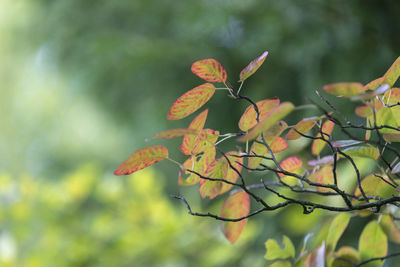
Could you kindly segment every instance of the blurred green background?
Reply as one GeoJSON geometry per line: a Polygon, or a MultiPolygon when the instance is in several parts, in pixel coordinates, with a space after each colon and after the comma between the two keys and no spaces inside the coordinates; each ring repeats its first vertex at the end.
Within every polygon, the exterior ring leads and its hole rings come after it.
{"type": "MultiPolygon", "coordinates": [[[[218,221],[188,216],[183,206],[170,198],[169,194],[184,193],[197,210],[219,211],[222,198],[212,201],[201,201],[196,188],[177,188],[177,167],[165,161],[129,177],[114,177],[112,171],[134,151],[147,145],[143,139],[166,129],[186,127],[194,116],[178,121],[166,121],[166,115],[173,101],[186,91],[203,82],[189,71],[192,62],[205,58],[215,58],[226,67],[229,81],[236,87],[240,70],[267,49],[270,54],[261,69],[246,82],[242,92],[256,100],[275,96],[298,104],[307,103],[306,96],[314,97],[314,92],[327,83],[342,81],[358,81],[365,83],[382,75],[400,53],[400,1],[363,1],[295,1],[217,0],[181,1],[99,0],[0,0],[0,266],[266,266],[263,243],[269,237],[280,238],[282,231],[300,237],[318,222],[318,214],[302,220],[304,227],[289,225],[297,213],[291,210],[279,217],[261,215],[250,221],[243,235],[235,245],[231,245],[224,239],[218,221]]],[[[209,103],[209,118],[206,126],[224,132],[237,131],[237,122],[247,104],[226,99],[226,94],[219,91],[209,103]]],[[[177,149],[178,141],[156,141],[169,146],[173,158],[183,160],[177,149]]],[[[342,110],[352,112],[354,106],[344,105],[342,110]]]]}

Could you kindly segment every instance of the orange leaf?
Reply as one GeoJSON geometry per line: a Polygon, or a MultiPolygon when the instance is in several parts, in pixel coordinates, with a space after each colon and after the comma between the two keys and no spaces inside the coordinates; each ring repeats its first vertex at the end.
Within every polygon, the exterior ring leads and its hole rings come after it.
{"type": "MultiPolygon", "coordinates": [[[[334,178],[333,171],[333,167],[329,165],[325,165],[323,168],[313,173],[308,177],[310,181],[317,183],[324,184],[333,184],[334,178]]],[[[324,187],[317,187],[317,190],[321,192],[326,192],[331,191],[331,189],[324,187]]]]}
{"type": "Polygon", "coordinates": [[[185,135],[191,135],[191,136],[199,134],[199,131],[198,131],[194,129],[170,129],[157,134],[151,137],[152,138],[173,138],[185,135]]]}
{"type": "MultiPolygon", "coordinates": [[[[313,155],[319,155],[323,148],[325,147],[326,143],[325,141],[318,139],[317,139],[313,141],[311,150],[313,155]]],[[[323,138],[326,139],[328,139],[329,138],[325,135],[331,135],[332,132],[335,124],[332,121],[328,120],[324,122],[321,129],[324,134],[323,138]]],[[[316,137],[321,137],[321,135],[319,132],[316,137]]]]}
{"type": "Polygon", "coordinates": [[[260,66],[262,65],[266,58],[268,54],[268,51],[265,51],[261,56],[250,62],[250,64],[245,67],[241,72],[240,74],[240,78],[239,82],[243,82],[245,80],[257,71],[260,66]]]}
{"type": "MultiPolygon", "coordinates": [[[[302,165],[302,160],[296,156],[290,156],[282,161],[280,164],[283,170],[287,171],[292,173],[299,169],[302,165]]],[[[278,173],[281,178],[285,176],[286,175],[282,173],[278,173]]]]}
{"type": "MultiPolygon", "coordinates": [[[[249,197],[247,193],[243,191],[239,191],[226,199],[222,207],[220,215],[222,217],[232,219],[240,218],[248,215],[250,210],[250,201],[249,197]]],[[[247,223],[247,218],[237,222],[224,222],[222,231],[227,239],[233,244],[239,237],[247,223]]]]}
{"type": "Polygon", "coordinates": [[[352,82],[350,83],[338,83],[330,84],[323,86],[323,90],[333,95],[340,97],[351,97],[362,94],[365,90],[364,86],[360,83],[356,82],[352,82]]]}
{"type": "Polygon", "coordinates": [[[284,121],[278,121],[275,125],[271,127],[266,131],[263,134],[264,137],[267,142],[273,141],[273,140],[281,135],[283,131],[287,129],[288,127],[287,123],[284,121]]]}
{"type": "Polygon", "coordinates": [[[316,122],[316,120],[312,119],[303,119],[294,126],[294,128],[290,129],[286,137],[287,140],[295,140],[301,137],[302,136],[298,133],[299,132],[303,134],[307,133],[315,124],[316,122]],[[294,130],[295,128],[298,132],[295,131],[295,130],[294,130]]]}
{"type": "Polygon", "coordinates": [[[362,118],[366,118],[373,114],[373,111],[369,105],[360,105],[362,106],[357,106],[355,110],[356,115],[362,118]]]}
{"type": "Polygon", "coordinates": [[[206,83],[201,85],[190,90],[177,99],[172,106],[169,111],[167,120],[178,120],[186,117],[194,112],[203,106],[213,95],[215,91],[215,86],[209,83],[206,83]]]}
{"type": "Polygon", "coordinates": [[[364,90],[374,90],[378,88],[378,87],[384,83],[384,77],[379,77],[381,78],[378,78],[372,81],[366,85],[364,86],[364,90]]]}
{"type": "MultiPolygon", "coordinates": [[[[243,159],[244,158],[239,157],[235,157],[239,155],[239,153],[235,151],[231,151],[226,153],[226,155],[233,167],[240,173],[242,169],[243,159]]],[[[228,170],[226,175],[225,180],[235,183],[240,175],[233,169],[228,166],[228,170]]],[[[232,188],[232,185],[223,182],[220,194],[222,194],[228,191],[232,188]]]]}
{"type": "MultiPolygon", "coordinates": [[[[229,166],[227,162],[224,158],[219,158],[211,163],[208,167],[204,174],[205,177],[216,179],[225,179],[229,166]]],[[[219,181],[214,181],[206,179],[200,179],[200,194],[202,198],[208,197],[212,199],[221,194],[221,191],[223,182],[219,181]]]]}
{"type": "MultiPolygon", "coordinates": [[[[277,137],[276,139],[271,142],[270,147],[273,153],[278,153],[283,151],[287,149],[288,147],[288,145],[286,141],[281,137],[277,137]]],[[[269,151],[267,151],[267,154],[269,154],[269,151]]]]}
{"type": "MultiPolygon", "coordinates": [[[[255,110],[253,105],[249,105],[241,117],[239,121],[239,127],[242,131],[246,131],[253,127],[257,124],[257,114],[255,110]]],[[[262,100],[256,103],[259,113],[259,119],[260,121],[265,118],[265,117],[271,109],[279,105],[280,101],[277,97],[272,99],[268,99],[262,100]]]]}
{"type": "Polygon", "coordinates": [[[114,175],[127,175],[152,165],[168,157],[168,150],[164,146],[157,145],[145,148],[144,148],[135,152],[114,171],[114,175]]]}
{"type": "MultiPolygon", "coordinates": [[[[196,138],[196,136],[190,135],[185,135],[183,139],[183,141],[180,147],[179,148],[182,152],[183,154],[188,155],[192,154],[193,148],[195,144],[196,138]]],[[[208,114],[208,109],[206,109],[197,116],[190,124],[188,128],[191,129],[198,130],[202,130],[205,124],[206,119],[208,114]]]]}
{"type": "Polygon", "coordinates": [[[278,106],[274,107],[271,111],[267,113],[264,119],[257,124],[245,135],[238,139],[238,141],[243,142],[245,142],[256,138],[257,136],[266,131],[270,128],[277,122],[281,119],[289,114],[294,108],[293,104],[289,102],[284,102],[278,106]]]}
{"type": "Polygon", "coordinates": [[[227,78],[227,74],[224,68],[217,60],[213,59],[205,59],[203,60],[199,60],[192,64],[191,69],[192,72],[199,77],[209,82],[225,82],[227,78]]]}
{"type": "Polygon", "coordinates": [[[383,77],[384,79],[383,83],[389,84],[390,87],[392,87],[400,76],[400,57],[398,57],[388,70],[384,75],[383,77]]]}
{"type": "MultiPolygon", "coordinates": [[[[215,159],[216,154],[216,150],[215,147],[210,145],[209,148],[199,155],[194,155],[189,158],[185,161],[183,165],[186,169],[194,171],[202,175],[204,175],[208,167],[215,159]]],[[[190,171],[185,171],[185,174],[189,175],[186,179],[182,178],[182,171],[180,171],[178,179],[178,184],[181,185],[192,185],[197,183],[200,181],[200,177],[197,174],[189,172],[190,171]]]]}

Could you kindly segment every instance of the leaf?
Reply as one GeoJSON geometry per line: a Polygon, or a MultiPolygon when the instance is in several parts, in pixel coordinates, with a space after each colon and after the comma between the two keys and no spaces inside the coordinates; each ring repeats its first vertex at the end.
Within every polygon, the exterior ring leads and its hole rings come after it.
{"type": "MultiPolygon", "coordinates": [[[[265,142],[270,146],[270,147],[273,153],[278,153],[284,151],[288,146],[287,142],[282,138],[281,137],[277,137],[277,138],[265,142]]],[[[267,148],[264,144],[259,143],[256,141],[254,141],[250,150],[250,155],[266,156],[269,152],[267,148]]],[[[251,168],[257,168],[262,161],[263,159],[259,157],[249,157],[248,162],[248,167],[251,168]]],[[[256,139],[260,142],[261,142],[261,138],[260,137],[256,139]]]]}
{"type": "MultiPolygon", "coordinates": [[[[225,179],[226,180],[231,182],[234,183],[236,182],[242,169],[243,159],[244,158],[239,157],[235,157],[241,154],[235,151],[231,151],[226,153],[226,155],[232,165],[237,171],[237,172],[232,168],[229,165],[228,170],[225,179]]],[[[227,183],[223,183],[221,189],[220,194],[222,194],[228,191],[232,188],[232,185],[227,183]]]]}
{"type": "MultiPolygon", "coordinates": [[[[311,149],[313,155],[319,155],[323,148],[325,147],[326,143],[325,141],[318,139],[313,141],[311,149]]],[[[327,135],[329,135],[330,136],[333,130],[335,124],[332,121],[328,120],[324,122],[321,129],[324,134],[323,138],[326,139],[328,139],[327,135]]],[[[318,133],[316,137],[321,137],[321,133],[318,133]]]]}
{"type": "Polygon", "coordinates": [[[287,261],[278,261],[274,262],[274,263],[269,266],[271,267],[290,267],[292,266],[291,262],[287,261]]]}
{"type": "Polygon", "coordinates": [[[337,140],[339,141],[335,141],[331,142],[332,146],[336,148],[338,148],[350,146],[362,143],[362,141],[354,140],[337,140]]]}
{"type": "Polygon", "coordinates": [[[395,142],[400,142],[400,134],[382,134],[382,136],[385,141],[390,143],[395,142]]]}
{"type": "MultiPolygon", "coordinates": [[[[313,173],[309,176],[309,180],[310,180],[313,182],[321,184],[333,184],[334,180],[333,169],[333,167],[329,165],[326,165],[319,170],[313,173]]],[[[318,186],[317,189],[317,190],[321,192],[325,192],[332,191],[330,188],[322,187],[318,186]]]]}
{"type": "Polygon", "coordinates": [[[114,171],[114,175],[127,175],[152,165],[168,157],[168,151],[166,147],[158,145],[153,146],[141,149],[135,152],[114,171]]]}
{"type": "MultiPolygon", "coordinates": [[[[296,156],[291,156],[287,158],[280,162],[280,167],[281,165],[282,169],[288,172],[293,173],[297,170],[302,166],[302,160],[296,156]]],[[[285,176],[286,175],[282,173],[278,173],[281,178],[285,176]]]]}
{"type": "Polygon", "coordinates": [[[389,239],[391,241],[395,243],[400,244],[400,231],[398,227],[398,226],[395,225],[394,221],[390,215],[384,214],[383,214],[381,218],[380,223],[382,229],[385,233],[389,239]]]}
{"type": "MultiPolygon", "coordinates": [[[[387,255],[388,249],[387,238],[385,234],[382,230],[377,221],[372,221],[368,223],[361,233],[359,241],[359,249],[362,261],[377,257],[383,257],[387,255]]],[[[384,262],[380,261],[373,261],[368,264],[364,266],[382,266],[384,262]]]]}
{"type": "Polygon", "coordinates": [[[384,75],[383,77],[384,79],[383,83],[387,83],[391,87],[393,86],[399,77],[400,75],[400,57],[398,57],[388,70],[384,75]]]}
{"type": "MultiPolygon", "coordinates": [[[[208,167],[203,176],[210,178],[215,179],[224,179],[228,171],[229,166],[224,158],[219,158],[211,163],[208,167]]],[[[200,179],[200,194],[202,198],[208,197],[212,199],[221,194],[221,191],[223,182],[219,181],[214,181],[206,179],[200,179]]]]}
{"type": "Polygon", "coordinates": [[[347,227],[351,217],[352,216],[348,213],[341,213],[335,217],[330,226],[328,234],[326,241],[326,244],[327,252],[333,252],[335,249],[338,241],[347,227]]]}
{"type": "MultiPolygon", "coordinates": [[[[178,148],[181,150],[183,154],[187,155],[191,155],[197,139],[196,136],[190,135],[185,135],[182,142],[181,146],[178,148]]],[[[196,117],[190,124],[188,128],[189,129],[197,130],[201,131],[203,128],[205,124],[208,113],[208,109],[206,109],[197,116],[196,117]]]]}
{"type": "Polygon", "coordinates": [[[196,138],[194,142],[193,141],[194,145],[192,150],[192,154],[197,154],[203,152],[211,146],[215,146],[214,145],[217,140],[219,135],[219,131],[217,131],[210,129],[204,129],[196,138]]]}
{"type": "Polygon", "coordinates": [[[240,73],[240,78],[239,82],[243,82],[245,80],[257,71],[260,66],[262,65],[266,58],[268,54],[268,51],[265,51],[263,54],[254,60],[250,62],[250,64],[245,67],[240,73]]]}
{"type": "Polygon", "coordinates": [[[201,85],[190,90],[177,99],[171,107],[169,111],[167,119],[170,120],[178,120],[184,118],[188,116],[203,106],[213,95],[215,91],[215,86],[209,83],[206,83],[201,85]]]}
{"type": "MultiPolygon", "coordinates": [[[[255,110],[253,105],[249,105],[241,117],[238,124],[240,129],[243,131],[246,131],[253,127],[257,124],[257,114],[255,110]]],[[[260,115],[259,114],[259,119],[260,121],[265,118],[265,117],[271,109],[279,105],[280,101],[277,97],[272,99],[267,99],[259,101],[256,104],[257,107],[260,115]]]]}
{"type": "Polygon", "coordinates": [[[360,117],[362,118],[366,118],[372,115],[373,115],[373,111],[370,105],[360,105],[362,106],[357,106],[355,110],[355,114],[360,117]]]}
{"type": "Polygon", "coordinates": [[[351,82],[349,83],[338,83],[330,84],[323,86],[323,90],[326,92],[339,97],[352,97],[361,94],[366,90],[364,86],[360,83],[356,82],[351,82]]]}
{"type": "MultiPolygon", "coordinates": [[[[221,211],[220,216],[225,218],[234,219],[240,218],[248,215],[250,210],[250,201],[249,197],[247,193],[243,191],[240,191],[230,196],[225,200],[221,211]]],[[[237,222],[224,222],[222,230],[226,238],[233,244],[239,237],[247,223],[247,218],[237,222]]]]}
{"type": "Polygon", "coordinates": [[[379,87],[379,86],[383,84],[384,80],[384,77],[379,77],[381,78],[378,78],[372,81],[366,85],[364,87],[365,90],[374,90],[379,87]]]}
{"type": "MultiPolygon", "coordinates": [[[[382,197],[380,198],[386,198],[391,197],[394,193],[395,195],[395,188],[394,188],[374,175],[375,174],[371,174],[361,180],[361,185],[366,195],[382,197]]],[[[357,187],[354,193],[354,195],[358,196],[362,196],[361,195],[359,188],[357,187]]],[[[380,175],[383,177],[387,180],[389,180],[389,178],[385,175],[380,175]]],[[[370,200],[373,201],[375,200],[370,200]]]]}
{"type": "Polygon", "coordinates": [[[166,139],[170,138],[174,138],[185,135],[195,135],[199,134],[199,131],[197,130],[191,129],[187,129],[183,128],[185,129],[173,129],[167,130],[152,136],[151,138],[166,138],[166,139]]]}
{"type": "Polygon", "coordinates": [[[283,131],[287,129],[288,127],[287,123],[284,121],[278,121],[278,122],[263,133],[264,139],[268,142],[270,142],[274,140],[281,135],[283,131]]]}
{"type": "Polygon", "coordinates": [[[225,82],[227,78],[227,74],[224,68],[217,60],[213,59],[205,59],[203,60],[199,60],[192,64],[191,69],[192,72],[199,77],[209,82],[225,82]]]}
{"type": "MultiPolygon", "coordinates": [[[[342,152],[351,157],[357,157],[370,158],[376,160],[379,158],[380,154],[379,149],[370,145],[363,145],[359,146],[356,146],[343,149],[342,152]]],[[[341,157],[343,157],[344,156],[338,155],[341,157]]]]}
{"type": "Polygon", "coordinates": [[[259,135],[264,132],[265,132],[280,120],[289,114],[294,108],[293,104],[289,102],[285,102],[275,107],[269,112],[268,112],[264,119],[257,124],[245,135],[239,138],[238,141],[243,142],[249,141],[254,139],[259,135]]]}
{"type": "Polygon", "coordinates": [[[308,161],[308,165],[313,167],[321,165],[333,163],[334,161],[334,156],[332,155],[328,155],[316,160],[312,160],[308,161]]]}
{"type": "Polygon", "coordinates": [[[323,242],[322,245],[314,249],[311,254],[309,254],[305,262],[304,263],[303,267],[325,267],[325,242],[323,242]]]}
{"type": "Polygon", "coordinates": [[[316,120],[312,119],[303,119],[294,126],[294,128],[290,129],[286,136],[286,139],[289,140],[295,140],[301,137],[301,136],[298,132],[299,132],[303,134],[307,133],[308,131],[312,129],[316,122],[316,120]],[[297,133],[296,130],[298,131],[297,133]]]}
{"type": "Polygon", "coordinates": [[[400,162],[398,162],[393,168],[391,172],[393,174],[399,173],[400,171],[400,162]]]}
{"type": "Polygon", "coordinates": [[[265,242],[266,252],[264,258],[268,260],[283,259],[293,258],[295,255],[295,249],[292,242],[289,237],[283,235],[283,247],[281,248],[275,239],[269,239],[265,242]]]}
{"type": "Polygon", "coordinates": [[[342,246],[338,251],[334,253],[333,259],[334,259],[331,266],[334,267],[352,267],[356,265],[361,261],[360,255],[358,251],[355,249],[351,247],[346,246],[342,246]]]}

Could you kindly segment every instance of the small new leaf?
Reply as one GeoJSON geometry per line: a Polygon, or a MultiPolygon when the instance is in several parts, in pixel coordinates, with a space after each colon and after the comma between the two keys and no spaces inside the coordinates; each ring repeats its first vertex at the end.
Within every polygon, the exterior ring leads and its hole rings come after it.
{"type": "Polygon", "coordinates": [[[114,171],[114,175],[127,175],[152,165],[168,157],[168,151],[166,147],[158,145],[144,148],[135,152],[114,171]]]}
{"type": "Polygon", "coordinates": [[[268,51],[265,51],[261,56],[250,62],[250,64],[245,67],[241,72],[240,74],[240,78],[239,82],[243,82],[245,80],[257,71],[260,66],[262,65],[266,58],[268,54],[268,51]]]}

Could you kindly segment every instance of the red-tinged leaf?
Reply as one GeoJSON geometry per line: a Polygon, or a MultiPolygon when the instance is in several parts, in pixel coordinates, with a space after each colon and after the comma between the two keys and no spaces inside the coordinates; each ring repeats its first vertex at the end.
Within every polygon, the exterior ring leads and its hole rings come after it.
{"type": "Polygon", "coordinates": [[[172,106],[169,111],[167,120],[178,120],[184,118],[188,116],[203,106],[213,95],[215,91],[215,86],[209,83],[206,83],[201,85],[190,90],[177,99],[172,106]]]}
{"type": "Polygon", "coordinates": [[[127,175],[152,165],[168,157],[168,151],[166,147],[158,145],[144,148],[135,152],[114,171],[114,175],[127,175]]]}
{"type": "Polygon", "coordinates": [[[192,149],[192,154],[197,154],[203,152],[211,146],[215,146],[214,145],[217,140],[219,135],[219,131],[217,131],[210,129],[204,129],[196,138],[194,142],[193,151],[192,149]]]}
{"type": "Polygon", "coordinates": [[[275,107],[269,112],[268,112],[264,119],[257,124],[245,135],[238,139],[238,141],[243,142],[249,141],[254,139],[261,134],[266,131],[273,126],[280,120],[289,114],[294,108],[293,104],[289,102],[285,102],[275,107]]]}
{"type": "MultiPolygon", "coordinates": [[[[223,204],[220,216],[225,218],[234,219],[244,217],[248,215],[250,210],[250,201],[249,197],[247,193],[243,191],[240,191],[228,197],[223,204]]],[[[238,239],[242,232],[247,222],[247,218],[237,222],[224,222],[222,230],[225,236],[232,244],[238,239]]]]}
{"type": "Polygon", "coordinates": [[[250,62],[250,64],[245,67],[241,72],[240,74],[240,78],[239,82],[243,82],[245,80],[257,71],[260,66],[262,65],[266,58],[268,54],[268,51],[265,51],[261,56],[250,62]]]}
{"type": "Polygon", "coordinates": [[[213,59],[205,59],[203,60],[199,60],[192,64],[191,69],[192,72],[199,77],[209,82],[225,82],[227,78],[227,74],[224,68],[217,60],[213,59]]]}
{"type": "MultiPolygon", "coordinates": [[[[228,169],[225,179],[226,180],[230,182],[235,183],[237,180],[242,169],[243,160],[244,159],[240,157],[236,157],[241,153],[239,153],[235,151],[231,151],[226,153],[226,155],[229,160],[229,161],[235,169],[234,169],[229,166],[228,169]],[[237,172],[235,170],[236,168],[237,172]]],[[[221,189],[220,194],[222,194],[228,191],[232,188],[232,185],[227,183],[223,183],[221,189]]]]}
{"type": "Polygon", "coordinates": [[[365,90],[364,86],[360,83],[356,82],[352,82],[350,83],[338,83],[330,84],[323,86],[323,90],[333,95],[340,97],[351,97],[362,94],[365,90]]]}
{"type": "MultiPolygon", "coordinates": [[[[383,257],[387,255],[388,249],[388,245],[387,238],[385,234],[382,230],[377,221],[372,221],[368,223],[361,233],[359,241],[359,249],[362,261],[377,257],[383,257]]],[[[384,262],[380,261],[373,261],[368,264],[368,266],[382,266],[384,262]]]]}
{"type": "Polygon", "coordinates": [[[382,214],[381,216],[380,224],[382,229],[385,233],[389,239],[391,241],[395,243],[400,244],[400,232],[399,228],[395,223],[391,216],[386,214],[382,214]]]}
{"type": "Polygon", "coordinates": [[[199,134],[199,131],[194,129],[188,129],[184,128],[186,129],[172,129],[164,131],[153,136],[150,138],[166,138],[166,139],[170,138],[174,138],[186,135],[195,135],[199,134]]]}
{"type": "Polygon", "coordinates": [[[334,157],[333,155],[330,155],[326,156],[316,160],[312,160],[308,161],[308,165],[313,167],[321,165],[330,164],[334,162],[334,157]]]}
{"type": "MultiPolygon", "coordinates": [[[[249,105],[241,117],[238,124],[240,129],[243,131],[246,131],[253,127],[257,124],[257,114],[255,110],[253,105],[249,105]]],[[[256,103],[259,113],[259,121],[263,120],[268,113],[272,109],[277,106],[279,105],[280,101],[277,97],[272,99],[268,99],[262,100],[256,103]]]]}
{"type": "Polygon", "coordinates": [[[393,174],[400,173],[400,162],[398,162],[393,168],[391,172],[393,174]]]}
{"type": "Polygon", "coordinates": [[[391,106],[390,109],[392,113],[393,117],[399,127],[400,125],[400,88],[392,88],[392,89],[386,92],[384,96],[384,101],[386,105],[390,105],[391,106]]]}
{"type": "MultiPolygon", "coordinates": [[[[301,159],[296,156],[291,156],[287,158],[280,162],[280,166],[281,166],[283,170],[293,173],[301,167],[303,163],[301,159]]],[[[281,178],[285,176],[286,175],[282,173],[278,173],[281,178]]]]}
{"type": "MultiPolygon", "coordinates": [[[[273,153],[278,153],[283,151],[287,149],[288,148],[288,144],[287,143],[283,138],[279,137],[278,137],[272,141],[270,145],[270,147],[273,153]]],[[[269,151],[267,151],[267,154],[269,154],[269,151]]]]}
{"type": "MultiPolygon", "coordinates": [[[[280,137],[275,137],[277,138],[273,139],[266,140],[266,142],[270,147],[273,153],[278,153],[284,151],[288,146],[287,142],[282,138],[280,137]]],[[[250,155],[265,156],[270,153],[269,152],[267,148],[264,144],[258,142],[261,142],[261,138],[259,137],[258,136],[257,141],[254,141],[250,150],[250,155]]],[[[260,157],[250,157],[248,160],[248,167],[251,168],[257,168],[262,161],[263,159],[260,157]]]]}
{"type": "Polygon", "coordinates": [[[332,146],[336,148],[338,148],[350,146],[362,143],[362,141],[354,140],[337,140],[339,141],[335,141],[331,142],[332,146]]]}
{"type": "Polygon", "coordinates": [[[362,106],[357,106],[355,110],[356,115],[362,118],[366,118],[372,115],[373,113],[373,112],[372,108],[368,105],[360,105],[362,106]]]}
{"type": "Polygon", "coordinates": [[[379,77],[381,78],[378,78],[372,81],[366,85],[364,87],[365,90],[374,90],[384,83],[384,77],[379,77]]]}
{"type": "MultiPolygon", "coordinates": [[[[179,148],[182,152],[183,154],[187,155],[191,155],[196,141],[196,136],[190,135],[185,135],[183,139],[183,141],[180,147],[179,148]]],[[[196,117],[190,124],[188,128],[189,129],[197,130],[201,131],[203,129],[208,113],[208,109],[206,109],[197,116],[196,117]]]]}
{"type": "MultiPolygon", "coordinates": [[[[219,158],[210,164],[204,174],[204,176],[209,178],[216,179],[225,179],[228,171],[229,166],[227,162],[224,158],[219,158]]],[[[202,198],[208,197],[212,199],[221,194],[221,191],[223,182],[219,181],[214,181],[206,179],[200,179],[200,194],[202,198]]]]}
{"type": "MultiPolygon", "coordinates": [[[[334,180],[333,169],[333,167],[329,165],[326,165],[319,170],[313,173],[309,176],[309,180],[316,183],[323,184],[333,184],[334,180]]],[[[321,192],[325,192],[332,191],[331,189],[324,187],[317,186],[317,190],[321,192]]]]}
{"type": "Polygon", "coordinates": [[[286,137],[287,140],[295,140],[301,137],[301,134],[297,133],[299,132],[303,134],[305,134],[310,130],[312,129],[316,122],[316,120],[312,119],[311,120],[307,119],[303,119],[294,126],[294,128],[290,129],[286,137]]]}
{"type": "Polygon", "coordinates": [[[382,134],[382,136],[385,141],[390,143],[395,142],[400,142],[400,134],[382,134]]]}
{"type": "Polygon", "coordinates": [[[263,135],[266,141],[269,142],[273,141],[273,140],[281,135],[283,131],[287,129],[288,127],[287,123],[284,121],[279,121],[273,126],[266,131],[265,131],[263,135]]]}
{"type": "MultiPolygon", "coordinates": [[[[323,148],[325,147],[326,143],[325,141],[318,139],[317,139],[313,141],[311,150],[313,155],[319,155],[323,148]]],[[[333,130],[335,124],[332,121],[328,120],[324,122],[321,129],[324,134],[323,137],[325,139],[329,139],[327,135],[329,135],[330,136],[333,130]]],[[[321,135],[319,132],[316,137],[321,137],[321,135]]]]}
{"type": "MultiPolygon", "coordinates": [[[[390,197],[394,194],[396,193],[395,188],[394,188],[387,183],[381,180],[381,178],[377,177],[373,174],[366,176],[361,182],[361,185],[366,195],[382,197],[380,198],[386,198],[390,197]]],[[[355,196],[361,196],[361,191],[360,193],[359,187],[357,187],[354,193],[355,196]]],[[[390,179],[384,174],[380,175],[388,181],[390,179]]]]}
{"type": "MultiPolygon", "coordinates": [[[[350,147],[342,150],[345,154],[351,157],[357,157],[370,158],[376,160],[379,158],[380,152],[379,154],[379,149],[370,145],[364,145],[360,146],[350,147]]],[[[340,155],[338,155],[341,157],[344,157],[340,155]]]]}
{"type": "Polygon", "coordinates": [[[388,70],[384,75],[383,77],[384,79],[383,83],[385,83],[389,85],[391,87],[393,86],[399,77],[400,75],[400,57],[398,57],[388,70]]]}

